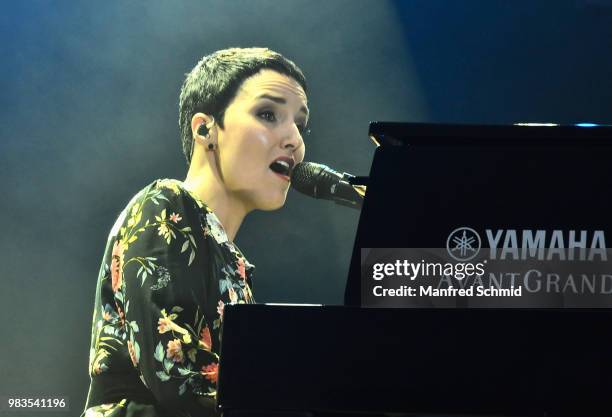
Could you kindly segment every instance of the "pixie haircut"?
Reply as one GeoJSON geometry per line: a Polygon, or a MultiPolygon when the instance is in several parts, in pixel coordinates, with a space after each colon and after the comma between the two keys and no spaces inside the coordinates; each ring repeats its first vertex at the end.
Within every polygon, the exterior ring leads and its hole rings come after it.
{"type": "Polygon", "coordinates": [[[179,101],[179,124],[181,132],[182,149],[189,167],[193,149],[193,139],[191,127],[191,122],[193,115],[199,112],[212,115],[220,128],[224,129],[224,114],[243,82],[263,69],[271,69],[294,79],[306,91],[306,80],[301,70],[295,63],[278,53],[266,48],[231,48],[217,51],[202,58],[186,77],[181,89],[179,101]]]}

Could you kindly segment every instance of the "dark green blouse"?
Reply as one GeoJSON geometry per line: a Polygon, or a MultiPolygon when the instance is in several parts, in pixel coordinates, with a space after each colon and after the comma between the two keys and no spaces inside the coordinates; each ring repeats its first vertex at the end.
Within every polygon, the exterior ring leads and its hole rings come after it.
{"type": "Polygon", "coordinates": [[[251,282],[253,267],[227,237],[217,217],[206,205],[185,189],[178,180],[156,180],[137,194],[120,215],[110,233],[98,278],[93,320],[89,370],[91,382],[85,413],[86,417],[100,416],[157,415],[207,415],[198,397],[215,397],[216,389],[220,331],[224,304],[252,303],[251,282]]]}

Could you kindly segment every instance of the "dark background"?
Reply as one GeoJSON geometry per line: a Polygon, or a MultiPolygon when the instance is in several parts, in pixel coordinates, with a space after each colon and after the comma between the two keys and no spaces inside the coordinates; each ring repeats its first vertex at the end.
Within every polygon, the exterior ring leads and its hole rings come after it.
{"type": "MultiPolygon", "coordinates": [[[[612,0],[471,1],[295,0],[282,2],[271,0],[104,2],[29,0],[4,5],[0,14],[0,177],[3,190],[0,209],[2,337],[0,368],[0,395],[56,395],[70,398],[73,416],[83,407],[88,384],[87,363],[95,282],[107,234],[120,210],[137,190],[159,177],[184,178],[185,170],[178,132],[178,93],[185,75],[205,53],[231,46],[268,46],[300,64],[309,80],[312,136],[308,137],[306,157],[358,175],[368,173],[374,149],[366,134],[369,120],[472,123],[551,122],[584,122],[612,123],[612,0]]],[[[254,289],[258,302],[341,303],[359,213],[292,193],[283,210],[253,213],[245,221],[236,242],[257,268],[254,289]]]]}

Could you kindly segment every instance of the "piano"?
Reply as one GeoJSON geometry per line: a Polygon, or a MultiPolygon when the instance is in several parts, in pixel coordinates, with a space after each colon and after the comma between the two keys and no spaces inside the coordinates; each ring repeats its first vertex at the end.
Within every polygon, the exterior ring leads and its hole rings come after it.
{"type": "MultiPolygon", "coordinates": [[[[374,156],[354,246],[343,306],[234,305],[225,307],[218,391],[218,408],[225,417],[294,416],[611,416],[612,412],[612,286],[612,273],[605,238],[612,238],[612,170],[612,127],[583,125],[572,126],[541,125],[484,126],[395,123],[371,123],[369,135],[379,145],[374,156]],[[487,261],[491,283],[513,274],[528,297],[422,296],[382,297],[374,295],[373,286],[397,287],[398,277],[372,280],[372,265],[381,260],[396,260],[406,255],[425,256],[437,249],[436,259],[455,258],[456,263],[487,261]],[[580,256],[597,251],[597,257],[580,256]],[[569,260],[570,250],[577,256],[569,260]]],[[[429,278],[421,277],[412,281],[424,286],[429,278]]]]}

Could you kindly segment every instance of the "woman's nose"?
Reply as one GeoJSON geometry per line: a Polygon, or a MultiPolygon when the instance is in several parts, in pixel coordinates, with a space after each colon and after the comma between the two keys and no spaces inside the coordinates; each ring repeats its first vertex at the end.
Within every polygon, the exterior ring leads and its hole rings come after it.
{"type": "Polygon", "coordinates": [[[298,128],[295,124],[292,124],[290,128],[287,131],[285,135],[282,140],[281,147],[284,148],[291,148],[295,151],[304,145],[303,139],[301,134],[298,128]]]}

